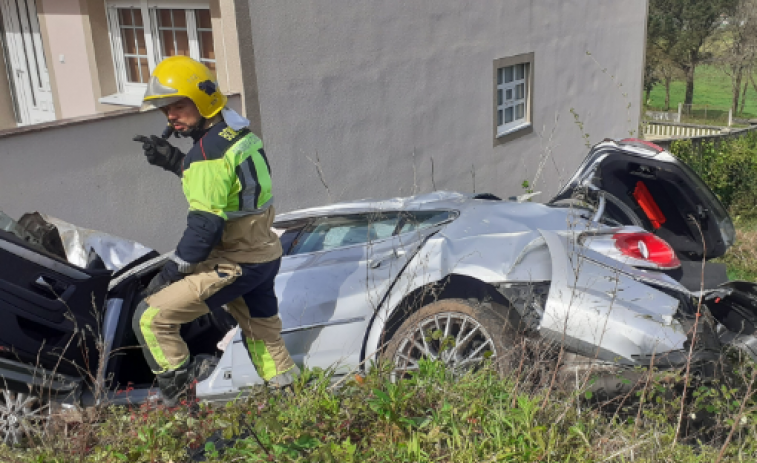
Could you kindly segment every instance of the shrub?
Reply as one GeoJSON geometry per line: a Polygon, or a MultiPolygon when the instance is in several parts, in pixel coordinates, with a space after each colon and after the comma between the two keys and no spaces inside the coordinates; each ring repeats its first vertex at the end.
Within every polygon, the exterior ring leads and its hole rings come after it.
{"type": "Polygon", "coordinates": [[[704,142],[694,145],[691,140],[683,140],[673,142],[670,149],[671,153],[689,165],[707,184],[730,211],[734,215],[752,216],[757,214],[757,132],[751,132],[737,139],[726,139],[717,143],[711,142],[704,142]]]}

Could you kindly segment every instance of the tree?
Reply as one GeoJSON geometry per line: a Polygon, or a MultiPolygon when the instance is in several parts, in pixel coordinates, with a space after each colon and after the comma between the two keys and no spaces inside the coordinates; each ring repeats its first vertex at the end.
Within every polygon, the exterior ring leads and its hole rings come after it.
{"type": "Polygon", "coordinates": [[[716,32],[714,44],[716,48],[714,62],[719,64],[731,79],[732,87],[732,109],[735,114],[743,112],[746,101],[746,94],[757,54],[757,0],[739,0],[738,5],[732,15],[728,20],[726,25],[716,32]]]}
{"type": "Polygon", "coordinates": [[[694,91],[694,78],[696,67],[709,56],[701,49],[706,41],[715,31],[724,26],[726,19],[733,15],[740,0],[651,0],[649,10],[649,42],[667,56],[685,75],[686,85],[685,104],[692,104],[694,91]]]}

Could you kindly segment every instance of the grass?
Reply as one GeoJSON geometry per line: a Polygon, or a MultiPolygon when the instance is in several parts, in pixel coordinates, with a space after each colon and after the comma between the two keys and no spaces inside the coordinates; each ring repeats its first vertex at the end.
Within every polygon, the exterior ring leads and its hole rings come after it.
{"type": "Polygon", "coordinates": [[[736,234],[736,243],[723,258],[718,260],[728,265],[728,277],[732,280],[741,280],[757,282],[757,220],[753,219],[737,221],[736,234]]]}
{"type": "MultiPolygon", "coordinates": [[[[637,370],[633,392],[603,403],[587,388],[594,383],[593,374],[562,377],[556,384],[550,370],[513,367],[502,377],[502,368],[490,363],[474,373],[456,374],[437,361],[421,361],[419,371],[401,382],[391,382],[388,368],[373,368],[368,374],[351,376],[336,392],[330,385],[331,372],[305,369],[292,394],[273,394],[262,388],[254,396],[215,407],[201,404],[199,411],[189,415],[187,408],[105,407],[54,420],[46,436],[27,448],[0,447],[0,461],[26,463],[123,462],[139,463],[201,461],[224,462],[499,462],[683,462],[754,461],[757,456],[757,405],[751,392],[757,373],[755,364],[733,357],[723,379],[708,384],[691,382],[689,400],[681,400],[682,373],[637,370]]],[[[520,343],[514,344],[512,352],[523,356],[520,343]]],[[[531,365],[525,356],[514,364],[531,365]]],[[[631,383],[619,375],[615,381],[631,383]]]]}
{"type": "Polygon", "coordinates": [[[331,392],[325,371],[307,372],[293,396],[272,396],[265,392],[253,400],[239,400],[218,408],[203,407],[199,416],[192,417],[182,411],[111,408],[95,423],[85,421],[53,434],[34,448],[24,450],[0,447],[0,460],[7,462],[187,462],[192,449],[203,450],[207,461],[352,462],[608,462],[714,462],[722,451],[726,461],[753,461],[757,451],[757,417],[750,397],[748,414],[736,416],[744,397],[743,385],[699,389],[699,405],[687,406],[685,418],[706,406],[714,415],[709,425],[690,429],[676,438],[676,422],[681,406],[669,382],[652,380],[634,395],[645,397],[645,407],[587,406],[588,393],[579,391],[545,394],[545,388],[528,388],[514,376],[504,380],[490,368],[456,378],[441,363],[423,362],[420,373],[396,385],[388,380],[387,372],[376,369],[365,377],[357,376],[336,393],[331,392]],[[213,432],[228,438],[240,436],[228,450],[205,441],[213,432]],[[724,438],[734,428],[735,442],[723,448],[724,438]],[[248,433],[253,428],[261,443],[248,433]],[[314,380],[305,388],[305,378],[314,380]]]}
{"type": "MultiPolygon", "coordinates": [[[[732,90],[730,77],[720,68],[710,65],[703,65],[696,68],[695,81],[694,105],[709,105],[708,117],[704,120],[704,109],[696,108],[696,119],[701,123],[717,121],[722,122],[727,122],[728,112],[732,102],[732,90]]],[[[685,81],[673,81],[671,85],[670,111],[677,111],[678,103],[684,101],[685,93],[685,81]]],[[[654,87],[650,95],[650,101],[647,109],[656,110],[664,110],[665,90],[664,84],[660,83],[654,87]]],[[[747,94],[747,100],[744,113],[733,117],[746,118],[757,118],[757,94],[750,84],[747,94]]]]}

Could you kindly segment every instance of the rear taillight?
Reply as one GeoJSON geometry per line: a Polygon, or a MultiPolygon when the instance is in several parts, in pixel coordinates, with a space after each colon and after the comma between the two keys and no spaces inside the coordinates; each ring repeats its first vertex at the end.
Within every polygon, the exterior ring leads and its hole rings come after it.
{"type": "Polygon", "coordinates": [[[616,233],[613,237],[616,249],[620,251],[622,255],[635,259],[648,262],[654,264],[662,269],[673,269],[680,266],[680,261],[671,246],[664,240],[650,233],[616,233]]]}

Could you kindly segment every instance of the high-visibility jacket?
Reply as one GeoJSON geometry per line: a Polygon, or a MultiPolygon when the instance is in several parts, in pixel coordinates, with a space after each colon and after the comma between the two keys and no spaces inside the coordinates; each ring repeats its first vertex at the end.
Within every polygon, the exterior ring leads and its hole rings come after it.
{"type": "Polygon", "coordinates": [[[282,256],[282,249],[278,237],[271,229],[274,218],[273,197],[270,165],[266,157],[261,139],[246,129],[235,131],[224,122],[219,122],[195,140],[195,144],[185,157],[183,165],[182,184],[189,206],[186,229],[176,249],[176,255],[179,259],[192,264],[201,262],[211,257],[224,257],[236,263],[258,263],[269,262],[282,256]]]}

